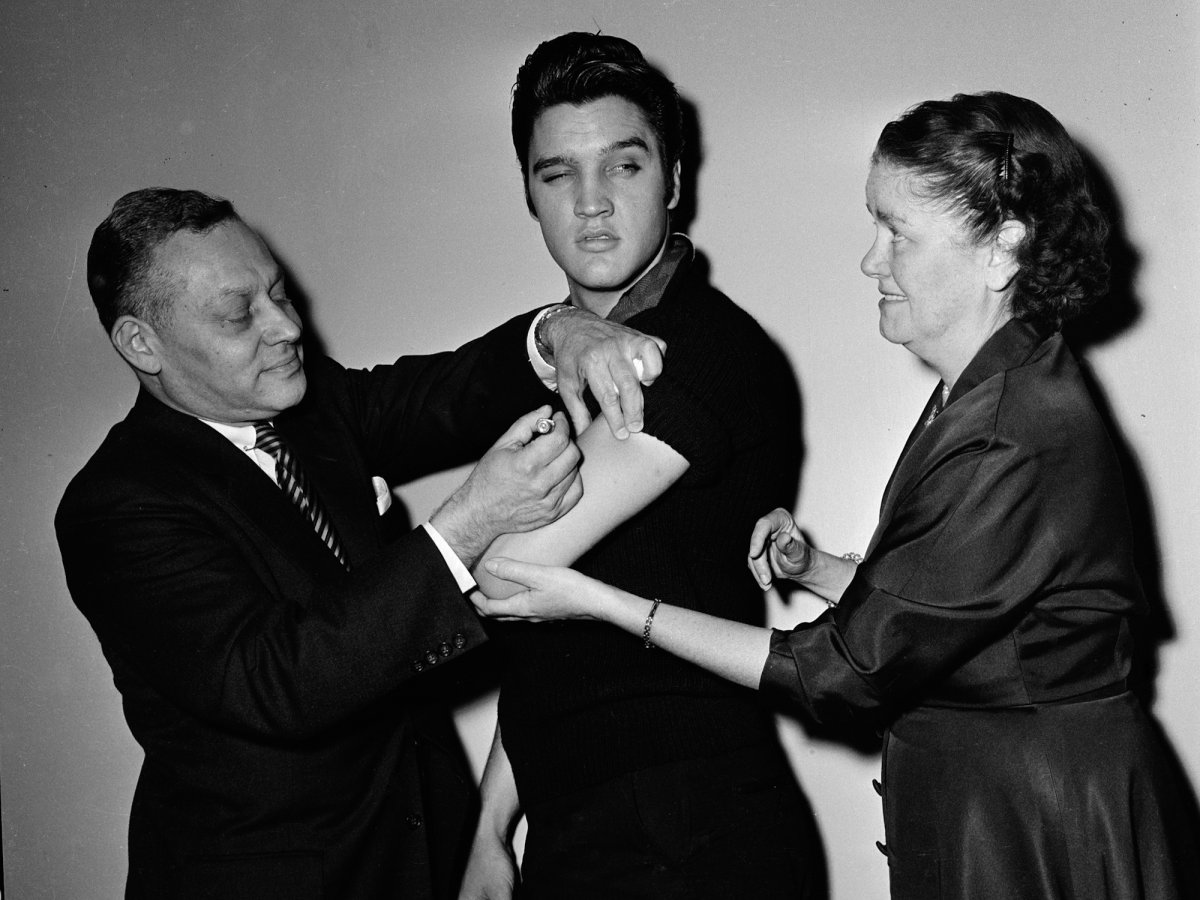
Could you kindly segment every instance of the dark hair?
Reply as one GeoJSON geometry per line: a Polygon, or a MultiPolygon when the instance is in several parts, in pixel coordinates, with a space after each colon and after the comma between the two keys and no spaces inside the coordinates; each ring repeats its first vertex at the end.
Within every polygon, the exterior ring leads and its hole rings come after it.
{"type": "Polygon", "coordinates": [[[541,43],[527,58],[519,70],[512,92],[512,137],[522,174],[528,207],[533,211],[528,185],[529,145],[537,117],[547,108],[564,103],[578,106],[612,95],[625,99],[640,109],[657,139],[667,188],[666,203],[673,194],[672,172],[682,153],[682,110],[675,86],[665,75],[647,63],[639,49],[630,42],[618,37],[581,32],[571,32],[541,43]]]}
{"type": "Polygon", "coordinates": [[[921,194],[961,215],[971,236],[978,242],[994,237],[1005,220],[1018,220],[1026,226],[1026,235],[1015,251],[1019,267],[1012,298],[1013,316],[1059,327],[1107,292],[1109,268],[1105,252],[1109,224],[1092,199],[1081,155],[1067,132],[1054,116],[1034,101],[999,92],[958,94],[945,101],[928,101],[913,107],[882,129],[871,162],[883,162],[922,176],[929,187],[921,194]]]}
{"type": "Polygon", "coordinates": [[[230,202],[196,191],[165,188],[148,188],[127,193],[115,203],[109,215],[95,230],[87,256],[87,283],[102,325],[108,332],[121,315],[131,315],[155,325],[161,324],[168,306],[170,285],[152,271],[154,249],[178,231],[207,232],[223,221],[239,218],[230,202]]]}

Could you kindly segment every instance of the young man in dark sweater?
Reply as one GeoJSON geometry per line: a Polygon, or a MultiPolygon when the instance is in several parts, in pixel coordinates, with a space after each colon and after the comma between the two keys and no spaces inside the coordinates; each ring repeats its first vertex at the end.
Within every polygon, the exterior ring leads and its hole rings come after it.
{"type": "MultiPolygon", "coordinates": [[[[626,40],[591,34],[567,34],[538,46],[519,72],[513,100],[513,139],[524,177],[527,201],[552,257],[568,277],[568,306],[578,306],[667,340],[669,366],[645,393],[644,430],[622,442],[591,427],[579,436],[585,499],[556,525],[499,540],[488,553],[575,567],[620,588],[745,622],[763,622],[763,596],[744,566],[744,546],[761,512],[794,498],[799,460],[798,410],[786,361],[752,318],[709,285],[686,236],[670,233],[670,213],[680,198],[681,114],[675,87],[626,40]]],[[[706,897],[823,897],[825,891],[822,855],[813,820],[777,741],[772,715],[752,693],[652,649],[649,642],[591,623],[517,624],[493,629],[505,656],[497,732],[483,783],[484,807],[462,895],[473,900],[510,896],[517,878],[511,846],[511,830],[522,808],[529,825],[521,876],[521,898],[706,897]]],[[[484,592],[499,596],[514,589],[479,568],[476,575],[484,592]]]]}

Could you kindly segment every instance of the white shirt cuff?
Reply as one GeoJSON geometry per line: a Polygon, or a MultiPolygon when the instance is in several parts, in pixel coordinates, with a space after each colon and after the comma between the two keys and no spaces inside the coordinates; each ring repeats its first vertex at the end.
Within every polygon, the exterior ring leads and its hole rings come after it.
{"type": "Polygon", "coordinates": [[[536,345],[536,330],[541,321],[549,312],[558,308],[561,304],[542,309],[535,317],[529,329],[526,342],[528,359],[536,375],[550,391],[557,391],[558,386],[555,367],[544,360],[536,345]]]}
{"type": "Polygon", "coordinates": [[[421,525],[428,534],[441,554],[462,592],[467,593],[475,589],[477,584],[466,567],[450,546],[431,523],[426,522],[421,525]]]}

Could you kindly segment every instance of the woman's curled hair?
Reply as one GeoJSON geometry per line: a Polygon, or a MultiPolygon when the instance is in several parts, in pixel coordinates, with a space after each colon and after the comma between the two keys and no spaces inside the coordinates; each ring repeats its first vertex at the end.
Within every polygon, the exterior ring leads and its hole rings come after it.
{"type": "Polygon", "coordinates": [[[1108,233],[1108,220],[1093,201],[1080,151],[1057,119],[1035,102],[1001,92],[958,94],[948,100],[922,102],[883,128],[871,161],[892,165],[923,177],[926,186],[921,195],[961,215],[971,236],[978,242],[993,238],[1007,219],[1024,223],[1027,233],[1015,250],[1019,268],[1011,301],[1015,317],[1060,327],[1107,293],[1109,270],[1105,249],[1108,233]]]}

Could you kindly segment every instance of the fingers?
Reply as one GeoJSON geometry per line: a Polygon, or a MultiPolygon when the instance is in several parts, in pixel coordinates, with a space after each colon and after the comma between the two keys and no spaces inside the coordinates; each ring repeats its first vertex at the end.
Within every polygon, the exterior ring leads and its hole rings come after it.
{"type": "Polygon", "coordinates": [[[538,565],[504,557],[493,557],[485,562],[485,568],[492,574],[501,579],[522,585],[527,589],[535,587],[538,572],[542,567],[538,565]]]}
{"type": "Polygon", "coordinates": [[[660,338],[647,335],[647,342],[638,350],[638,354],[634,360],[635,368],[640,369],[637,373],[642,385],[649,386],[656,380],[663,370],[665,353],[667,348],[666,342],[660,338]]]}
{"type": "Polygon", "coordinates": [[[781,534],[790,536],[791,528],[794,523],[791,514],[781,508],[777,508],[758,520],[753,528],[750,540],[747,563],[758,584],[765,589],[770,587],[774,577],[770,556],[767,551],[781,534]]]}
{"type": "Polygon", "coordinates": [[[632,431],[642,431],[642,410],[641,389],[631,365],[625,364],[625,373],[618,379],[610,380],[603,386],[594,380],[591,389],[599,402],[600,410],[614,436],[619,440],[625,440],[632,431]]]}
{"type": "Polygon", "coordinates": [[[775,550],[789,563],[803,563],[805,555],[808,551],[809,545],[805,544],[804,540],[797,535],[788,530],[775,535],[775,550]]]}
{"type": "Polygon", "coordinates": [[[625,355],[619,357],[599,376],[602,380],[606,374],[611,381],[611,389],[595,380],[591,381],[593,392],[614,435],[622,440],[630,433],[642,432],[644,421],[644,401],[642,386],[649,386],[661,375],[666,342],[651,336],[639,336],[630,346],[625,355]]]}
{"type": "Polygon", "coordinates": [[[803,554],[803,547],[805,546],[789,533],[780,533],[774,537],[773,541],[775,549],[785,560],[790,562],[794,556],[803,554]]]}
{"type": "Polygon", "coordinates": [[[508,446],[524,456],[531,465],[543,465],[556,457],[572,444],[570,432],[565,415],[561,411],[550,415],[548,405],[521,417],[497,443],[496,447],[503,447],[508,438],[508,446]],[[536,424],[547,417],[553,422],[553,427],[545,433],[540,432],[536,424]]]}
{"type": "Polygon", "coordinates": [[[583,391],[587,389],[587,382],[581,378],[581,373],[575,368],[568,368],[559,364],[558,371],[558,396],[563,398],[563,404],[566,408],[566,413],[571,416],[571,424],[575,429],[575,434],[582,434],[592,422],[592,413],[588,413],[588,404],[583,401],[583,391]]]}
{"type": "Polygon", "coordinates": [[[621,358],[615,363],[610,372],[613,384],[611,393],[606,392],[607,396],[601,399],[601,408],[615,436],[622,438],[631,433],[641,432],[643,427],[643,399],[640,375],[634,363],[640,362],[639,358],[632,361],[621,358]],[[624,429],[625,435],[618,433],[618,429],[624,429]]]}
{"type": "Polygon", "coordinates": [[[536,528],[557,520],[567,513],[576,505],[583,495],[582,481],[575,469],[568,471],[564,477],[550,486],[543,495],[539,504],[540,514],[529,524],[528,528],[536,528]]]}
{"type": "Polygon", "coordinates": [[[766,589],[770,587],[773,581],[773,574],[769,559],[765,554],[757,557],[753,557],[748,560],[748,565],[751,572],[756,581],[762,589],[766,589]]]}
{"type": "Polygon", "coordinates": [[[489,609],[490,599],[480,589],[474,589],[468,594],[468,598],[478,615],[485,616],[489,615],[489,609]]]}
{"type": "Polygon", "coordinates": [[[582,434],[592,420],[583,397],[585,390],[590,390],[613,434],[620,440],[626,439],[632,427],[625,410],[635,411],[635,430],[641,430],[641,388],[631,362],[623,357],[598,352],[579,357],[581,368],[577,377],[559,379],[559,392],[570,415],[577,434],[582,434]]]}
{"type": "Polygon", "coordinates": [[[570,602],[564,602],[563,598],[573,596],[564,590],[572,574],[568,570],[496,556],[483,564],[493,576],[524,588],[503,599],[485,598],[475,605],[480,614],[501,621],[518,621],[540,622],[576,617],[577,611],[570,602]]]}
{"type": "Polygon", "coordinates": [[[778,534],[774,538],[772,551],[768,554],[776,575],[795,580],[807,572],[811,564],[811,548],[794,526],[778,534]]]}
{"type": "Polygon", "coordinates": [[[558,387],[559,394],[570,417],[573,428],[576,435],[582,434],[591,423],[591,416],[583,396],[586,385],[577,378],[568,378],[560,375],[558,387]]]}
{"type": "Polygon", "coordinates": [[[778,508],[759,518],[754,525],[750,539],[748,555],[751,559],[760,557],[765,549],[769,540],[780,531],[781,523],[780,514],[790,520],[789,516],[783,508],[778,508]]]}
{"type": "Polygon", "coordinates": [[[554,415],[555,428],[549,433],[541,436],[516,450],[518,472],[527,485],[531,499],[536,498],[536,505],[542,511],[529,523],[527,527],[535,527],[558,518],[572,508],[583,495],[583,487],[578,470],[582,456],[576,444],[570,440],[566,417],[560,412],[554,415]]]}
{"type": "Polygon", "coordinates": [[[515,421],[493,445],[493,447],[510,446],[524,446],[528,444],[537,436],[536,423],[539,418],[548,417],[551,409],[549,405],[543,405],[537,409],[523,415],[515,421]]]}
{"type": "Polygon", "coordinates": [[[475,590],[468,596],[478,616],[505,621],[511,621],[522,617],[515,614],[518,608],[514,598],[522,597],[522,594],[516,594],[508,598],[490,598],[479,590],[475,590]]]}
{"type": "Polygon", "coordinates": [[[581,458],[578,448],[570,438],[570,433],[565,416],[559,411],[553,415],[554,429],[547,434],[540,436],[515,450],[521,465],[531,478],[541,478],[548,482],[546,489],[563,481],[577,468],[581,458]]]}
{"type": "Polygon", "coordinates": [[[581,453],[571,440],[566,418],[561,412],[554,415],[555,428],[544,436],[536,431],[536,420],[549,414],[551,408],[544,406],[519,418],[480,460],[465,481],[431,517],[431,523],[469,567],[499,534],[533,529],[554,520],[576,504],[582,493],[577,470],[581,453]]]}
{"type": "Polygon", "coordinates": [[[553,415],[554,428],[546,434],[538,433],[535,424],[540,417],[538,412],[549,412],[546,407],[521,418],[505,437],[516,436],[512,444],[513,462],[512,472],[516,477],[530,485],[532,494],[549,495],[556,491],[561,494],[567,491],[570,481],[576,477],[581,454],[572,440],[565,416],[560,411],[553,415]]]}
{"type": "Polygon", "coordinates": [[[553,414],[554,427],[548,434],[539,434],[535,423],[549,413],[549,407],[543,407],[519,418],[501,440],[509,439],[515,448],[514,471],[529,484],[532,494],[542,496],[546,505],[554,509],[556,517],[575,505],[582,493],[578,477],[578,466],[582,455],[570,438],[570,433],[565,416],[560,411],[553,414]]]}
{"type": "Polygon", "coordinates": [[[507,598],[491,598],[479,591],[475,591],[469,596],[477,615],[486,618],[501,621],[532,621],[538,618],[531,613],[527,600],[528,594],[524,592],[517,593],[507,598]]]}
{"type": "Polygon", "coordinates": [[[661,375],[666,344],[661,340],[611,323],[593,324],[593,338],[581,351],[569,346],[559,361],[559,390],[578,434],[590,424],[590,416],[583,398],[585,390],[590,390],[614,436],[622,440],[643,429],[643,405],[642,386],[651,384],[661,375]],[[570,353],[570,365],[565,357],[570,353]]]}
{"type": "Polygon", "coordinates": [[[571,478],[563,483],[563,490],[558,501],[559,517],[570,511],[579,501],[584,494],[583,482],[577,470],[571,473],[571,478]]]}

